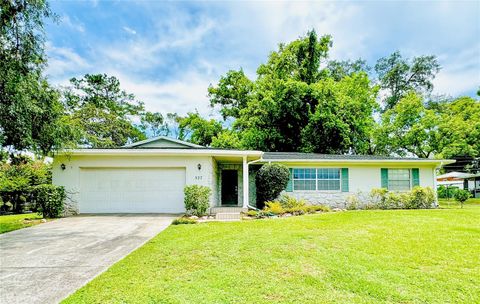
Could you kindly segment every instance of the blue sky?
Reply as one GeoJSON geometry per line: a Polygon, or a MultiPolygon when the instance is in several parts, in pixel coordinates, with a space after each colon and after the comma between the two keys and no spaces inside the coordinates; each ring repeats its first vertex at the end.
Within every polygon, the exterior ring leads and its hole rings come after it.
{"type": "Polygon", "coordinates": [[[186,113],[195,109],[205,115],[212,115],[207,96],[208,86],[229,70],[242,68],[251,78],[255,77],[256,68],[280,42],[290,42],[314,27],[318,34],[332,34],[334,42],[329,58],[341,60],[363,58],[373,65],[377,59],[398,50],[408,57],[430,54],[437,55],[442,68],[435,81],[435,93],[453,96],[464,95],[474,96],[480,82],[480,1],[409,1],[405,2],[389,1],[287,2],[171,2],[149,1],[53,1],[50,6],[60,17],[59,24],[47,24],[47,53],[49,57],[48,77],[56,85],[66,85],[70,77],[81,76],[86,73],[105,73],[119,77],[123,88],[145,102],[146,108],[151,111],[186,113]]]}

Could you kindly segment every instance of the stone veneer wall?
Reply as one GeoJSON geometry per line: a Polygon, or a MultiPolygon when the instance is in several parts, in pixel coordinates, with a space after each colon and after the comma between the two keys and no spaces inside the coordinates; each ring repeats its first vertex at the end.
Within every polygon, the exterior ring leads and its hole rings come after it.
{"type": "Polygon", "coordinates": [[[281,193],[283,193],[294,197],[298,199],[302,199],[306,200],[309,204],[318,205],[326,205],[332,208],[342,208],[342,209],[346,207],[346,203],[347,197],[355,193],[347,192],[340,192],[310,191],[303,191],[285,192],[285,191],[281,193]]]}

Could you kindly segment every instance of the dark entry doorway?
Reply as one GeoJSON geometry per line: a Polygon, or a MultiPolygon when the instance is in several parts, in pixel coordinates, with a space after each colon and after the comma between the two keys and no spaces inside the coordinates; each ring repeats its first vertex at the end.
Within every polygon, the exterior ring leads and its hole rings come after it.
{"type": "Polygon", "coordinates": [[[222,170],[221,200],[222,205],[226,206],[228,205],[233,206],[231,205],[238,206],[238,170],[222,170]]]}

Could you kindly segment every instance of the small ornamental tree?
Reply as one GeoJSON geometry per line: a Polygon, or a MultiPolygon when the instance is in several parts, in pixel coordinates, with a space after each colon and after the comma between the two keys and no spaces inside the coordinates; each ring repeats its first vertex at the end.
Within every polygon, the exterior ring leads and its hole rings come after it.
{"type": "Polygon", "coordinates": [[[256,178],[257,204],[257,208],[263,208],[266,201],[270,201],[275,200],[286,187],[288,183],[290,173],[287,167],[279,164],[264,164],[257,173],[256,178]]]}
{"type": "Polygon", "coordinates": [[[471,197],[471,193],[469,191],[465,190],[459,190],[455,192],[454,196],[455,200],[459,202],[461,204],[461,208],[463,208],[463,206],[466,200],[467,200],[471,197]]]}

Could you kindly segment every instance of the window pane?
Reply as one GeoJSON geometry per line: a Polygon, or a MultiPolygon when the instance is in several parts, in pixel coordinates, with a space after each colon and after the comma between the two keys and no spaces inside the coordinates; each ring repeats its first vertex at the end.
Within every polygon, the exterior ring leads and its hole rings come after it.
{"type": "Polygon", "coordinates": [[[318,190],[340,190],[340,181],[338,180],[318,180],[317,185],[318,183],[318,190]]]}
{"type": "Polygon", "coordinates": [[[294,183],[294,190],[304,190],[305,184],[306,183],[302,180],[295,180],[294,183]]]}
{"type": "Polygon", "coordinates": [[[408,169],[389,169],[388,172],[388,189],[391,190],[403,191],[404,190],[410,190],[411,181],[410,180],[410,170],[408,169]]]}

